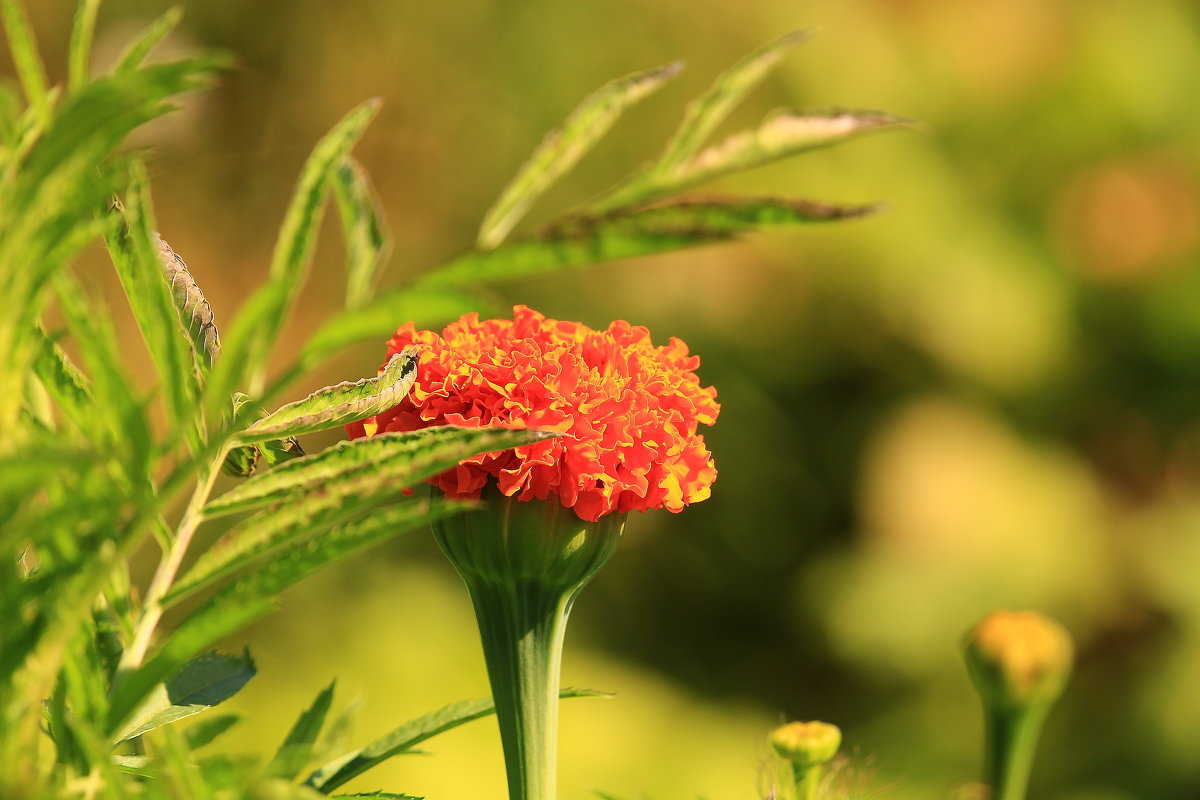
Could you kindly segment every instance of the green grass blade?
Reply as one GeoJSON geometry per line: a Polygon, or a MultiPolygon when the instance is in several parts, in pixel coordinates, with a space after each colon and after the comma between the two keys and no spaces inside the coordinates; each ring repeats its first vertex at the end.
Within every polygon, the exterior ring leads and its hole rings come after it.
{"type": "Polygon", "coordinates": [[[163,40],[178,24],[182,17],[182,8],[177,6],[169,9],[138,34],[122,52],[118,59],[114,72],[119,73],[133,71],[140,67],[144,60],[157,44],[163,40]]]}
{"type": "Polygon", "coordinates": [[[540,431],[491,428],[479,429],[440,426],[409,433],[389,433],[342,442],[319,453],[292,461],[268,472],[256,475],[208,504],[203,511],[207,518],[280,502],[313,488],[334,491],[340,482],[368,471],[377,475],[376,480],[400,487],[410,486],[452,468],[462,460],[478,454],[508,449],[541,441],[554,435],[540,431]]]}
{"type": "Polygon", "coordinates": [[[218,420],[234,390],[248,385],[251,394],[259,396],[267,357],[305,280],[332,168],[346,156],[378,109],[379,103],[373,100],[359,106],[346,115],[315,147],[304,167],[277,239],[267,282],[248,302],[238,315],[229,330],[222,356],[215,365],[207,386],[205,407],[218,420]]]}
{"type": "Polygon", "coordinates": [[[155,688],[119,732],[114,735],[113,742],[121,742],[194,715],[225,701],[238,692],[257,672],[250,655],[234,656],[211,652],[193,659],[185,664],[164,683],[155,688]]]}
{"type": "Polygon", "coordinates": [[[485,216],[478,235],[478,246],[482,249],[492,249],[500,244],[541,194],[575,165],[581,157],[597,143],[626,109],[659,88],[680,72],[682,65],[677,62],[665,66],[639,72],[611,81],[584,99],[561,126],[548,134],[517,173],[485,216]]]}
{"type": "MultiPolygon", "coordinates": [[[[176,430],[194,432],[192,418],[200,389],[194,356],[188,336],[182,326],[160,261],[146,174],[142,163],[134,161],[125,206],[120,212],[124,224],[111,230],[106,237],[109,252],[137,323],[157,371],[171,421],[176,430]]],[[[200,444],[193,438],[193,450],[200,444]]]]}
{"type": "Polygon", "coordinates": [[[74,20],[69,44],[68,67],[68,90],[73,93],[85,86],[89,79],[91,52],[94,35],[96,18],[101,0],[79,0],[74,20]]]}
{"type": "Polygon", "coordinates": [[[334,528],[317,538],[309,539],[282,553],[220,591],[189,615],[167,639],[157,653],[139,669],[125,676],[117,685],[112,701],[109,722],[109,731],[118,729],[149,692],[190,658],[275,608],[275,596],[305,577],[339,559],[436,519],[460,512],[465,504],[430,501],[406,502],[380,509],[370,515],[334,528]]]}
{"type": "Polygon", "coordinates": [[[0,0],[0,15],[2,15],[11,57],[20,82],[30,105],[37,111],[38,116],[44,119],[49,118],[50,108],[49,89],[44,64],[38,51],[35,39],[25,11],[19,0],[0,0]]]}
{"type": "Polygon", "coordinates": [[[366,172],[356,160],[348,156],[334,169],[333,181],[334,195],[346,242],[347,280],[346,307],[350,309],[360,308],[370,301],[378,275],[391,252],[392,242],[384,217],[382,205],[366,172]]]}
{"type": "Polygon", "coordinates": [[[416,379],[419,351],[418,347],[409,347],[393,355],[379,375],[320,389],[303,399],[286,405],[262,418],[238,435],[239,440],[246,443],[280,439],[335,427],[369,417],[398,405],[411,388],[416,379]]]}
{"type": "Polygon", "coordinates": [[[668,172],[696,154],[716,128],[748,93],[770,73],[790,50],[808,38],[808,31],[793,31],[754,51],[719,76],[708,90],[689,104],[680,126],[668,144],[663,155],[654,167],[655,171],[668,172]]]}
{"type": "Polygon", "coordinates": [[[333,699],[336,682],[333,682],[319,693],[309,708],[302,712],[267,767],[267,771],[273,776],[290,780],[295,778],[311,760],[314,746],[319,736],[333,699]]]}
{"type": "Polygon", "coordinates": [[[303,366],[309,367],[341,349],[357,342],[369,340],[386,341],[402,321],[413,321],[419,328],[440,325],[465,313],[479,308],[479,300],[471,295],[442,288],[408,287],[390,291],[377,297],[364,307],[343,312],[321,326],[305,345],[300,361],[303,366]]]}
{"type": "Polygon", "coordinates": [[[157,254],[166,280],[170,287],[172,300],[181,323],[189,336],[201,371],[206,373],[215,361],[220,350],[220,337],[215,321],[215,315],[203,292],[184,261],[157,233],[154,238],[157,254]]]}
{"type": "MultiPolygon", "coordinates": [[[[489,698],[456,703],[407,722],[361,749],[340,756],[314,772],[306,779],[305,785],[327,794],[391,757],[411,751],[415,746],[439,734],[494,713],[494,702],[489,698]]],[[[581,689],[565,688],[560,693],[560,698],[609,696],[604,692],[581,689]]]]}

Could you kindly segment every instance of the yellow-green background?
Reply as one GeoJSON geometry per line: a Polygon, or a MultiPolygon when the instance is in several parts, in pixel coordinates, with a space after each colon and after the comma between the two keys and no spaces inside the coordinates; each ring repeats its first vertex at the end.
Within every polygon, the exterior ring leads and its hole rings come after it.
{"type": "MultiPolygon", "coordinates": [[[[887,213],[865,221],[750,238],[742,243],[611,264],[498,286],[494,307],[518,302],[599,327],[620,317],[689,342],[725,408],[709,439],[721,474],[711,500],[682,513],[636,516],[622,550],[581,599],[568,640],[565,682],[618,691],[613,701],[575,700],[563,706],[561,797],[571,800],[598,788],[623,798],[759,797],[766,728],[785,718],[822,718],[842,724],[868,797],[944,798],[976,774],[981,723],[956,653],[960,633],[991,607],[1033,607],[1063,620],[1080,644],[1076,679],[1050,723],[1033,781],[1036,798],[1200,798],[1200,39],[1200,9],[1191,0],[686,0],[558,2],[551,0],[193,0],[164,53],[214,47],[233,52],[239,67],[216,88],[145,131],[161,232],[189,262],[221,320],[228,320],[262,276],[290,187],[312,142],[346,110],[371,95],[386,103],[357,152],[374,177],[397,239],[384,285],[396,285],[470,243],[482,212],[538,140],[586,93],[613,76],[683,57],[688,71],[638,108],[534,211],[532,224],[602,189],[661,147],[687,100],[742,53],[794,27],[817,33],[733,116],[732,131],[777,106],[878,108],[924,121],[926,131],[876,137],[760,170],[711,188],[852,202],[886,200],[887,213]]],[[[261,673],[231,705],[251,717],[225,741],[268,754],[316,691],[336,675],[341,703],[360,698],[354,742],[443,703],[487,693],[466,596],[423,533],[358,558],[286,595],[283,610],[245,633],[261,673]]],[[[405,757],[351,785],[447,798],[500,798],[503,772],[493,723],[481,722],[432,742],[433,755],[405,757]]],[[[341,303],[337,232],[331,224],[285,349],[341,303]]],[[[132,32],[168,6],[157,0],[107,0],[100,15],[96,62],[108,64],[132,32]]],[[[72,2],[26,0],[54,78],[62,79],[72,2]]],[[[373,372],[383,344],[353,350],[295,391],[373,372]]],[[[142,359],[133,328],[124,324],[132,359],[142,359]]]]}

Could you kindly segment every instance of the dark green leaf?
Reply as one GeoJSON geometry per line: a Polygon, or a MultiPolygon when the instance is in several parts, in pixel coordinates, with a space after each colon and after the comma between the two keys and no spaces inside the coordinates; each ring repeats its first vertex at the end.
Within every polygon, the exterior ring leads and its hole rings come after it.
{"type": "Polygon", "coordinates": [[[319,693],[310,707],[302,713],[288,734],[285,740],[267,767],[269,773],[274,776],[289,779],[294,779],[308,763],[312,757],[314,745],[320,733],[333,699],[335,685],[335,681],[319,693]]]}
{"type": "MultiPolygon", "coordinates": [[[[410,721],[364,747],[336,758],[314,772],[306,779],[305,784],[327,794],[350,780],[393,756],[409,752],[417,745],[441,733],[494,713],[494,702],[488,698],[457,703],[410,721]]],[[[565,688],[560,693],[560,698],[607,696],[607,693],[581,689],[565,688]]]]}
{"type": "Polygon", "coordinates": [[[326,429],[367,418],[398,405],[411,388],[416,379],[419,349],[414,346],[392,356],[379,375],[320,389],[302,400],[286,405],[256,422],[237,436],[240,441],[248,443],[279,439],[326,429]]]}
{"type": "Polygon", "coordinates": [[[482,249],[492,249],[500,244],[537,198],[551,185],[574,166],[582,156],[592,148],[627,108],[656,90],[680,72],[682,65],[677,62],[668,65],[631,74],[606,84],[583,100],[560,127],[547,134],[526,163],[520,169],[485,216],[478,237],[478,246],[482,249]]]}
{"type": "Polygon", "coordinates": [[[194,750],[204,747],[242,720],[241,716],[236,714],[224,714],[206,718],[192,724],[185,730],[184,735],[189,749],[194,750]]]}
{"type": "Polygon", "coordinates": [[[170,679],[154,688],[114,738],[115,742],[125,741],[160,727],[194,715],[226,700],[242,688],[256,673],[255,663],[247,656],[232,656],[211,652],[202,655],[184,664],[170,679]]]}

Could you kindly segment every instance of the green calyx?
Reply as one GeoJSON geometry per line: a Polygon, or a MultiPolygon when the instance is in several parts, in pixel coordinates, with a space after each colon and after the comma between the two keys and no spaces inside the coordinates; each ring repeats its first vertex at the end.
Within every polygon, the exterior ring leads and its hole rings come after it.
{"type": "Polygon", "coordinates": [[[477,618],[505,755],[510,800],[554,800],[558,701],[561,654],[567,619],[575,597],[615,552],[625,523],[625,515],[611,515],[587,523],[553,498],[545,501],[519,502],[492,490],[484,494],[485,509],[434,522],[435,539],[468,587],[477,618]]]}

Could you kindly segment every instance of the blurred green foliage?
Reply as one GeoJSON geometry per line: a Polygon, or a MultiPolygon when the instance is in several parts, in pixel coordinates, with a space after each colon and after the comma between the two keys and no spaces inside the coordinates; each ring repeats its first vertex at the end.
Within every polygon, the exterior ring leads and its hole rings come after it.
{"type": "MultiPolygon", "coordinates": [[[[711,501],[680,514],[634,518],[623,550],[578,604],[565,682],[621,691],[616,702],[563,707],[563,786],[577,797],[589,785],[623,796],[751,797],[765,728],[783,716],[834,720],[892,798],[938,797],[976,774],[981,722],[955,649],[960,633],[991,607],[1033,607],[1065,621],[1081,646],[1076,678],[1050,721],[1031,787],[1034,797],[1191,797],[1200,788],[1200,364],[1200,10],[1190,0],[878,0],[556,3],[545,0],[440,3],[190,2],[166,50],[228,49],[240,64],[217,91],[186,98],[184,111],[145,130],[160,228],[203,283],[219,320],[228,320],[266,271],[275,230],[308,145],[350,106],[377,94],[385,104],[356,152],[376,183],[396,238],[386,288],[473,242],[477,220],[534,144],[583,94],[612,76],[682,57],[689,69],[650,104],[634,109],[539,209],[586,201],[638,164],[715,72],[759,44],[800,25],[819,32],[735,115],[731,131],[775,106],[880,108],[925,122],[927,133],[877,138],[723,182],[721,189],[798,194],[847,203],[887,200],[888,212],[866,220],[514,282],[496,290],[496,308],[517,302],[598,327],[620,317],[689,342],[725,407],[709,439],[721,473],[711,501]]],[[[430,544],[412,539],[294,591],[283,612],[250,631],[262,677],[234,702],[261,720],[229,739],[273,743],[329,677],[362,696],[361,735],[374,735],[418,711],[482,692],[485,682],[465,596],[430,544]]],[[[393,766],[407,787],[440,797],[480,796],[503,783],[495,732],[483,725],[447,736],[434,758],[393,766]]],[[[157,0],[108,0],[99,12],[97,60],[114,59],[129,33],[168,7],[157,0]]],[[[340,303],[339,252],[326,244],[290,329],[296,338],[340,303]]],[[[27,3],[54,80],[61,80],[73,2],[27,3]]],[[[313,386],[373,373],[385,350],[382,341],[313,376],[313,386]]]]}

